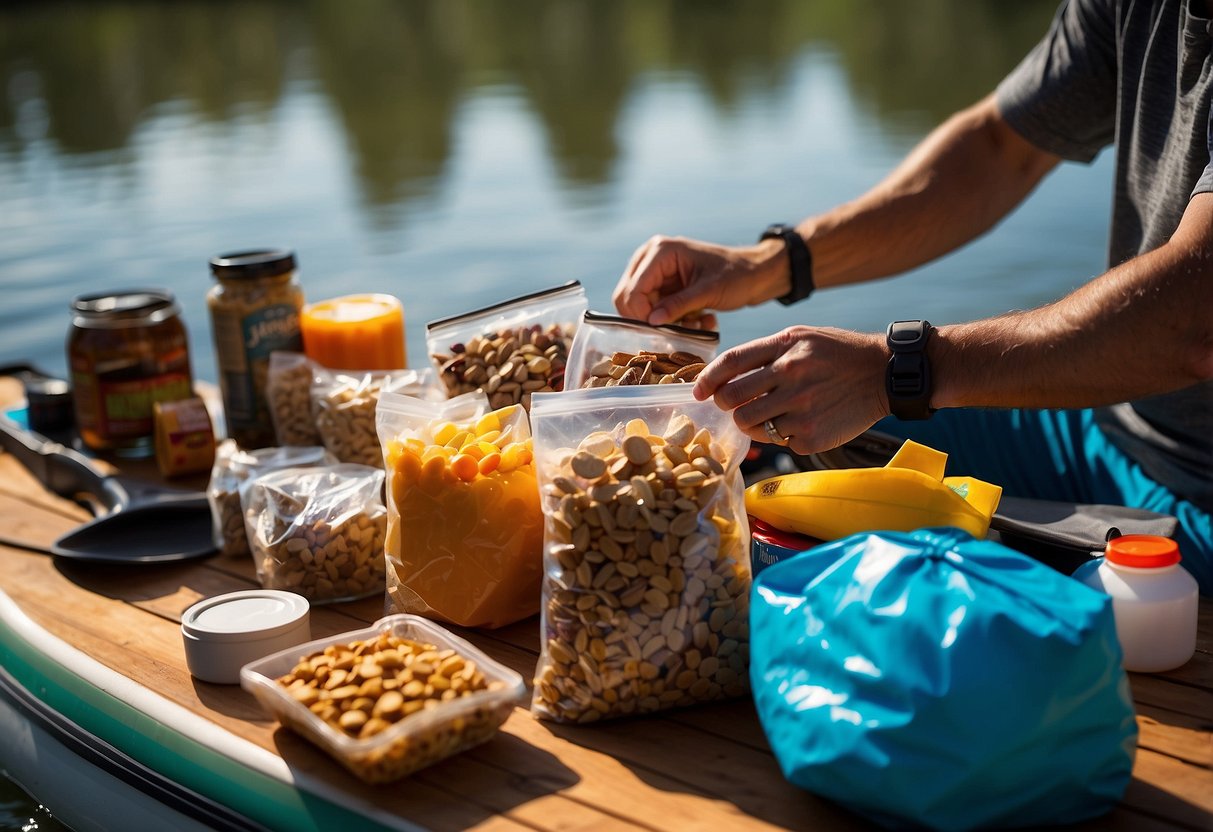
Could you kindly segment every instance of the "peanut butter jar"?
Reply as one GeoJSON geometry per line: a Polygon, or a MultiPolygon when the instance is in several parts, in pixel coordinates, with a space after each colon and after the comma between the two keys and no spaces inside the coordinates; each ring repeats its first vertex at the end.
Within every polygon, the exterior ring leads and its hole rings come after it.
{"type": "Polygon", "coordinates": [[[292,252],[284,250],[259,250],[226,254],[211,258],[210,267],[217,284],[209,290],[207,297],[228,434],[245,450],[275,445],[275,434],[266,394],[270,354],[275,351],[301,352],[303,347],[299,321],[304,298],[296,271],[296,258],[292,252]]]}

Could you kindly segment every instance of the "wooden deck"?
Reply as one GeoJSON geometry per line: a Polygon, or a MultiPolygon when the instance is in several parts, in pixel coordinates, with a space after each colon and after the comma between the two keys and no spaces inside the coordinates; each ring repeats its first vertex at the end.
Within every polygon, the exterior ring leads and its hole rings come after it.
{"type": "MultiPolygon", "coordinates": [[[[187,673],[179,625],[181,613],[198,599],[257,585],[251,559],[220,556],[187,564],[118,568],[56,561],[36,552],[0,544],[0,586],[37,624],[91,656],[234,733],[280,755],[293,767],[372,795],[376,803],[433,829],[508,829],[569,830],[594,828],[700,829],[777,828],[829,830],[869,828],[859,817],[784,782],[748,700],[584,727],[565,727],[537,721],[520,707],[493,741],[390,786],[365,787],[319,750],[267,718],[250,695],[235,687],[198,683],[187,673]]],[[[1168,674],[1131,676],[1141,734],[1134,775],[1123,803],[1108,816],[1078,828],[1213,830],[1213,603],[1202,599],[1198,655],[1182,669],[1168,674]]],[[[42,547],[86,516],[79,508],[44,492],[12,457],[0,455],[0,537],[42,547]]],[[[491,655],[531,679],[537,658],[537,619],[497,631],[463,633],[491,655]]],[[[361,627],[382,615],[381,598],[312,610],[312,628],[316,638],[361,627]]]]}

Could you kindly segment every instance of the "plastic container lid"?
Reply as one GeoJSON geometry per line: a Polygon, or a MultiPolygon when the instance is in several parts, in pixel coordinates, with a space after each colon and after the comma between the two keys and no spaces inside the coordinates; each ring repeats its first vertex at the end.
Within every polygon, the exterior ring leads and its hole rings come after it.
{"type": "Polygon", "coordinates": [[[1152,535],[1125,535],[1108,541],[1105,551],[1105,557],[1111,563],[1123,566],[1138,568],[1159,568],[1171,566],[1179,563],[1181,558],[1177,543],[1170,538],[1152,535]]]}
{"type": "Polygon", "coordinates": [[[310,640],[309,603],[305,598],[295,593],[278,590],[257,589],[233,592],[203,600],[188,608],[182,617],[181,626],[189,669],[193,675],[206,681],[229,684],[238,683],[241,667],[251,661],[310,640]]]}

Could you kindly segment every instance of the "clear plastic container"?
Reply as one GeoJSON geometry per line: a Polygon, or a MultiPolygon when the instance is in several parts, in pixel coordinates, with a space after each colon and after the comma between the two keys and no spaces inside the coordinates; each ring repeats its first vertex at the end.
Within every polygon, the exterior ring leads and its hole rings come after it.
{"type": "Polygon", "coordinates": [[[1177,544],[1169,538],[1150,535],[1127,535],[1108,541],[1102,564],[1078,576],[1085,583],[1109,595],[1112,599],[1117,634],[1123,650],[1125,670],[1139,672],[1159,672],[1174,669],[1186,663],[1195,653],[1198,610],[1198,585],[1194,578],[1179,565],[1181,558],[1177,544]]]}
{"type": "Polygon", "coordinates": [[[241,672],[241,684],[277,719],[325,750],[358,777],[369,783],[382,783],[400,778],[490,739],[527,695],[521,675],[495,661],[467,641],[416,615],[396,614],[381,619],[372,626],[299,645],[246,665],[241,672]],[[403,717],[385,730],[364,739],[350,737],[315,714],[276,680],[291,672],[302,659],[324,651],[329,646],[374,640],[382,633],[434,645],[441,650],[452,649],[463,659],[474,661],[490,687],[403,717]]]}

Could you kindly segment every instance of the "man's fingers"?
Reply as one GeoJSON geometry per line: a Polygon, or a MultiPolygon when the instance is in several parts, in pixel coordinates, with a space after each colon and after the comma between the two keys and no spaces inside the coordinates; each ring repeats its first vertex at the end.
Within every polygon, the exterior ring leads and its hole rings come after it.
{"type": "Polygon", "coordinates": [[[718,389],[727,382],[743,374],[768,364],[781,354],[782,349],[773,337],[767,337],[752,341],[730,349],[718,356],[700,373],[695,384],[694,394],[700,401],[715,395],[718,389]]]}
{"type": "Polygon", "coordinates": [[[649,294],[654,290],[652,262],[658,251],[657,238],[652,238],[634,252],[614,292],[613,299],[617,309],[623,315],[643,320],[647,318],[652,308],[652,300],[649,294]]]}
{"type": "Polygon", "coordinates": [[[651,323],[656,325],[675,322],[689,314],[699,312],[708,305],[707,296],[710,290],[704,282],[697,282],[667,296],[656,303],[647,320],[651,323]]]}
{"type": "Polygon", "coordinates": [[[718,406],[723,410],[732,410],[775,389],[778,379],[768,366],[764,366],[752,372],[734,378],[722,384],[715,392],[714,398],[718,406]]]}

